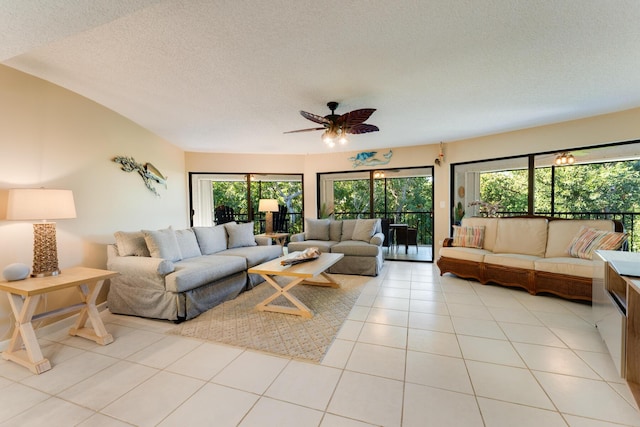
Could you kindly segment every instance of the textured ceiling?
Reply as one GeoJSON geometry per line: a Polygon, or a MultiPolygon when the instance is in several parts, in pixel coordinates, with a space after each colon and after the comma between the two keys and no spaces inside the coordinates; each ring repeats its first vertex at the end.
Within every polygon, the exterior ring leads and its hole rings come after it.
{"type": "Polygon", "coordinates": [[[318,153],[330,151],[320,140],[320,132],[283,135],[286,131],[315,126],[299,115],[299,109],[326,116],[327,101],[340,101],[337,113],[368,107],[378,109],[367,122],[379,126],[381,132],[352,136],[349,146],[332,150],[355,150],[437,143],[568,120],[640,106],[640,2],[636,0],[520,0],[324,1],[166,0],[2,0],[0,62],[69,89],[106,106],[188,151],[249,153],[318,153]]]}

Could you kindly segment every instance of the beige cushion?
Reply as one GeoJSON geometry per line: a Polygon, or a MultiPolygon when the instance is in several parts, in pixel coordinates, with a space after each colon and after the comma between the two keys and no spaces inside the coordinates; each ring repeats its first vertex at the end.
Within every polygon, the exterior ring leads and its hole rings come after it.
{"type": "Polygon", "coordinates": [[[357,219],[352,236],[352,240],[357,240],[369,243],[371,239],[374,235],[378,227],[381,220],[379,219],[357,219]]]}
{"type": "Polygon", "coordinates": [[[353,238],[353,234],[357,221],[358,220],[350,219],[348,220],[343,220],[342,232],[341,239],[339,240],[343,241],[352,240],[353,238]]]}
{"type": "Polygon", "coordinates": [[[330,221],[329,232],[329,240],[334,241],[339,241],[341,240],[342,230],[342,225],[343,225],[342,221],[338,221],[332,220],[330,221]]]}
{"type": "Polygon", "coordinates": [[[208,255],[213,254],[227,249],[227,233],[224,225],[216,225],[218,226],[206,227],[193,227],[202,255],[208,255]]]}
{"type": "Polygon", "coordinates": [[[449,258],[458,259],[477,262],[483,262],[485,255],[490,254],[492,252],[483,249],[460,247],[442,247],[439,252],[439,256],[449,258]]]}
{"type": "Polygon", "coordinates": [[[497,230],[498,218],[472,217],[467,218],[463,218],[461,225],[464,226],[485,226],[483,247],[482,248],[490,251],[494,251],[495,241],[496,243],[497,230]]]}
{"type": "Polygon", "coordinates": [[[254,228],[254,223],[252,222],[240,224],[234,223],[226,223],[224,226],[228,235],[228,249],[240,247],[257,246],[257,241],[256,243],[253,230],[254,228]]]}
{"type": "Polygon", "coordinates": [[[186,229],[182,230],[175,230],[176,237],[182,258],[184,259],[196,257],[202,255],[194,231],[191,229],[186,229]]]}
{"type": "Polygon", "coordinates": [[[539,260],[540,258],[536,256],[520,254],[487,254],[484,258],[484,262],[487,264],[495,264],[506,267],[510,267],[533,270],[535,265],[535,261],[539,260]]]}
{"type": "Polygon", "coordinates": [[[546,258],[557,257],[570,257],[569,246],[578,233],[581,227],[585,226],[605,231],[614,231],[615,225],[613,221],[609,220],[551,220],[548,225],[548,238],[545,256],[546,258]]]}
{"type": "Polygon", "coordinates": [[[139,256],[150,257],[150,253],[146,244],[146,243],[143,231],[129,232],[117,231],[119,232],[114,233],[119,256],[139,256]]]}
{"type": "Polygon", "coordinates": [[[182,259],[182,257],[176,236],[174,231],[170,226],[169,228],[155,231],[147,230],[142,231],[145,237],[145,241],[152,257],[165,259],[171,261],[178,261],[182,259]]]}
{"type": "Polygon", "coordinates": [[[316,240],[329,241],[329,231],[330,219],[315,219],[307,218],[306,221],[305,235],[305,239],[310,240],[316,240]]]}
{"type": "Polygon", "coordinates": [[[579,258],[563,257],[559,257],[555,258],[548,258],[538,259],[535,263],[535,269],[538,271],[542,271],[551,273],[562,274],[579,277],[592,278],[594,277],[594,270],[597,266],[597,261],[588,260],[579,258]]]}
{"type": "Polygon", "coordinates": [[[547,240],[547,220],[543,218],[499,218],[496,241],[493,251],[494,253],[521,254],[536,256],[540,257],[544,256],[547,240]]]}

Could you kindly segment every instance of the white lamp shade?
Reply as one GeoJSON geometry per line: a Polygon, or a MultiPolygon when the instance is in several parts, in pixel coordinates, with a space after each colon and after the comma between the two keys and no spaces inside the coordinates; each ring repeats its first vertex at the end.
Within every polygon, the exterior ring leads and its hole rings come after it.
{"type": "Polygon", "coordinates": [[[8,194],[7,215],[7,220],[47,220],[76,218],[76,212],[72,190],[48,189],[40,188],[38,189],[10,189],[8,194]]]}
{"type": "Polygon", "coordinates": [[[261,212],[276,212],[279,210],[278,203],[276,199],[261,199],[259,200],[259,204],[258,211],[261,212]]]}

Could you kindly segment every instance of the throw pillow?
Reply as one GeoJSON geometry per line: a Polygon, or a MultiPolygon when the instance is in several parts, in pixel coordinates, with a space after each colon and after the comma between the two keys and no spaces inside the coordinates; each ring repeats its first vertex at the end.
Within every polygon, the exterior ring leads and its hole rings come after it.
{"type": "Polygon", "coordinates": [[[329,230],[329,240],[334,241],[340,241],[342,233],[342,228],[343,222],[341,221],[332,220],[330,221],[329,230]]]}
{"type": "Polygon", "coordinates": [[[208,255],[222,251],[227,249],[227,232],[224,225],[216,225],[218,226],[206,227],[193,227],[198,243],[200,250],[203,255],[208,255]]]}
{"type": "Polygon", "coordinates": [[[165,259],[173,262],[181,260],[182,257],[176,236],[174,231],[170,226],[169,228],[155,231],[145,230],[142,231],[145,237],[145,241],[152,257],[165,259]]]}
{"type": "Polygon", "coordinates": [[[306,219],[305,240],[318,240],[327,241],[329,240],[330,220],[328,219],[310,219],[306,219]]]}
{"type": "Polygon", "coordinates": [[[485,230],[485,226],[454,226],[454,229],[452,246],[476,248],[483,248],[485,230]]]}
{"type": "Polygon", "coordinates": [[[228,247],[229,249],[233,248],[242,247],[255,246],[257,245],[253,231],[254,227],[254,223],[252,222],[239,224],[233,223],[227,223],[224,225],[229,236],[228,247]]]}
{"type": "Polygon", "coordinates": [[[352,240],[356,240],[363,241],[369,243],[371,239],[375,233],[379,219],[357,219],[355,225],[352,236],[352,240]]]}
{"type": "Polygon", "coordinates": [[[351,220],[343,220],[342,232],[341,241],[345,241],[352,240],[353,234],[357,220],[349,219],[351,220]]]}
{"type": "Polygon", "coordinates": [[[119,231],[114,234],[119,256],[139,256],[150,257],[150,253],[146,244],[144,235],[142,231],[132,232],[127,232],[119,231]]]}
{"type": "Polygon", "coordinates": [[[571,256],[586,259],[592,259],[594,252],[599,249],[606,250],[616,250],[622,247],[628,236],[626,233],[622,233],[599,230],[591,227],[582,226],[578,233],[569,246],[568,250],[571,256]]]}
{"type": "Polygon", "coordinates": [[[176,230],[175,232],[178,243],[179,248],[183,259],[196,257],[202,255],[194,231],[191,229],[186,229],[182,230],[176,230]]]}

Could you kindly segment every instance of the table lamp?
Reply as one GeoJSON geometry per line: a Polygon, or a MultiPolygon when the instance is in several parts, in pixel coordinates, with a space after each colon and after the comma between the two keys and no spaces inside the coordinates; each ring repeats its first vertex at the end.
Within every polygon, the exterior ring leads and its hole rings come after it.
{"type": "Polygon", "coordinates": [[[35,189],[10,189],[8,194],[7,215],[7,220],[39,220],[43,222],[33,223],[34,233],[33,262],[32,277],[38,277],[51,276],[61,274],[58,265],[55,222],[47,222],[48,220],[76,218],[76,213],[72,190],[48,189],[43,188],[35,189]]]}
{"type": "Polygon", "coordinates": [[[266,212],[265,221],[265,234],[273,234],[273,212],[277,212],[279,210],[278,203],[276,199],[260,199],[259,202],[258,212],[266,212]]]}

